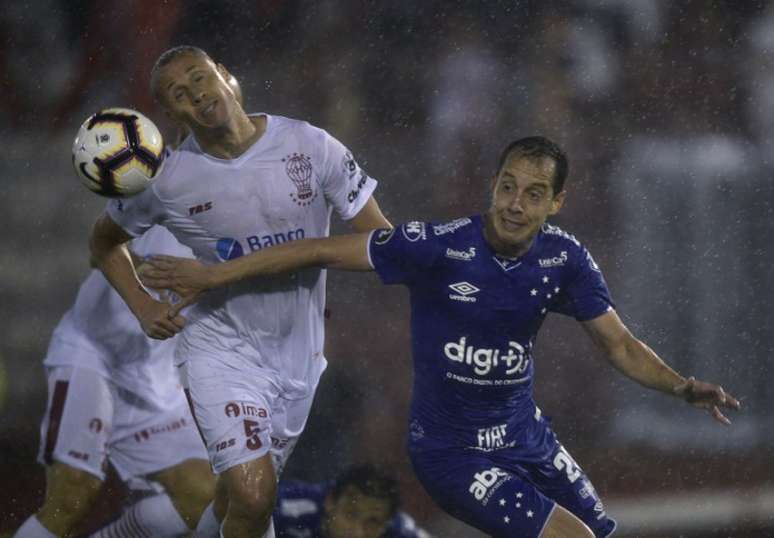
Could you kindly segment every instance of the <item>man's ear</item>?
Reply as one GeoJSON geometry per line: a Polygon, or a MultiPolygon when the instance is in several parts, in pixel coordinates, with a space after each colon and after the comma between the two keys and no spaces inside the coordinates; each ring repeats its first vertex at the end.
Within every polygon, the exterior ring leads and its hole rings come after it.
{"type": "Polygon", "coordinates": [[[560,211],[564,204],[566,197],[566,190],[562,190],[561,192],[555,195],[552,201],[552,206],[549,215],[555,215],[560,211]]]}
{"type": "Polygon", "coordinates": [[[219,63],[216,63],[216,68],[220,75],[223,77],[224,81],[228,82],[232,76],[228,70],[223,64],[219,63]]]}

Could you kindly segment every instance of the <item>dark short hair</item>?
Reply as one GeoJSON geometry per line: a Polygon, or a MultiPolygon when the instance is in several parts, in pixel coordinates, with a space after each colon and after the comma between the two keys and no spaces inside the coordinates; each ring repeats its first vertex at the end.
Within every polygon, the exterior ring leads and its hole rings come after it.
{"type": "Polygon", "coordinates": [[[339,475],[330,491],[331,496],[334,500],[338,499],[347,488],[354,487],[366,496],[381,499],[388,502],[391,518],[397,512],[400,501],[398,486],[396,480],[383,471],[371,464],[351,466],[339,475]]]}
{"type": "Polygon", "coordinates": [[[154,95],[156,94],[155,89],[153,86],[155,79],[161,69],[179,57],[189,55],[200,56],[208,59],[212,59],[204,50],[198,47],[189,45],[181,45],[169,49],[160,55],[151,70],[151,74],[150,78],[151,82],[151,90],[154,95]]]}
{"type": "Polygon", "coordinates": [[[552,185],[555,194],[560,193],[564,188],[565,181],[568,174],[569,166],[568,159],[565,153],[556,143],[542,136],[533,136],[519,139],[509,144],[503,151],[500,156],[497,169],[498,176],[512,154],[531,159],[548,158],[552,159],[555,164],[555,172],[552,185]]]}

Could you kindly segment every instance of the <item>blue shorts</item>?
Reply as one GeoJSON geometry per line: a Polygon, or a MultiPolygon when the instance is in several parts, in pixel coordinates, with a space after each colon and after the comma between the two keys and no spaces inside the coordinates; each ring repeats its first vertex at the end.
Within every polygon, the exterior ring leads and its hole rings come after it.
{"type": "Polygon", "coordinates": [[[538,538],[557,503],[584,521],[598,538],[609,536],[615,528],[615,522],[607,516],[602,503],[588,478],[554,436],[552,447],[543,458],[526,457],[515,448],[507,448],[490,452],[485,452],[467,448],[410,448],[412,463],[418,478],[432,498],[449,514],[494,537],[538,538]]]}

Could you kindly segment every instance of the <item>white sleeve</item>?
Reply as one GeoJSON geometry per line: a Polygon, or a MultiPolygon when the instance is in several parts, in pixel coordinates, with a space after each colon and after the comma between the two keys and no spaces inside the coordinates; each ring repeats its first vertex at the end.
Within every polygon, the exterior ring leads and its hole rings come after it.
{"type": "Polygon", "coordinates": [[[322,153],[322,159],[323,167],[321,180],[326,199],[332,205],[343,220],[349,220],[356,216],[366,203],[377,186],[377,182],[361,169],[350,151],[341,142],[323,130],[322,153]]]}
{"type": "Polygon", "coordinates": [[[111,219],[128,233],[134,237],[140,236],[153,225],[161,223],[164,216],[164,208],[154,191],[153,186],[150,186],[143,191],[134,196],[126,198],[118,198],[109,200],[105,210],[111,219]]]}

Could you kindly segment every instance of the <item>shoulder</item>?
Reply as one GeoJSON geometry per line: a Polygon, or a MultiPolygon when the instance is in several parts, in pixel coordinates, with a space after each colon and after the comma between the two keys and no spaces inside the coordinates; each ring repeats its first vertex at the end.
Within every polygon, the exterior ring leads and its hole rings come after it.
{"type": "Polygon", "coordinates": [[[573,235],[554,225],[545,224],[541,231],[542,245],[537,254],[537,263],[543,268],[567,265],[572,268],[581,269],[587,266],[599,272],[598,266],[585,246],[573,235]]]}
{"type": "Polygon", "coordinates": [[[542,269],[546,269],[556,267],[576,267],[584,249],[575,236],[556,226],[547,223],[541,228],[540,235],[539,247],[535,253],[536,258],[535,263],[542,269]]]}
{"type": "Polygon", "coordinates": [[[581,244],[576,237],[557,226],[546,223],[542,227],[541,232],[546,238],[548,243],[555,244],[564,244],[569,246],[571,245],[575,248],[582,248],[581,244]]]}
{"type": "Polygon", "coordinates": [[[272,130],[278,134],[291,134],[312,139],[324,139],[329,134],[323,129],[315,126],[307,121],[278,115],[267,115],[272,130]]]}
{"type": "Polygon", "coordinates": [[[433,223],[431,224],[432,234],[435,237],[439,237],[446,236],[447,239],[466,235],[472,231],[475,227],[473,225],[473,219],[469,217],[462,217],[447,222],[433,223]]]}
{"type": "Polygon", "coordinates": [[[151,185],[151,189],[158,199],[169,199],[177,188],[188,188],[186,181],[194,170],[201,170],[202,164],[207,161],[202,160],[202,153],[193,136],[188,136],[177,148],[168,150],[162,171],[151,185]]]}
{"type": "Polygon", "coordinates": [[[398,235],[402,240],[411,243],[434,245],[453,245],[467,240],[475,233],[476,227],[472,218],[464,217],[445,222],[409,221],[398,226],[393,232],[383,232],[390,237],[394,234],[398,235]]]}

